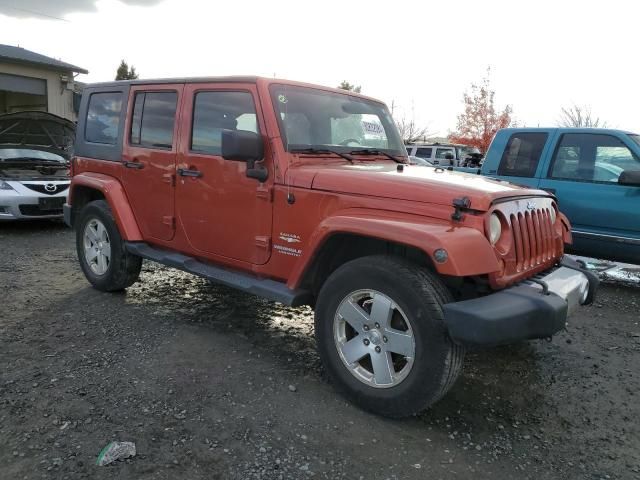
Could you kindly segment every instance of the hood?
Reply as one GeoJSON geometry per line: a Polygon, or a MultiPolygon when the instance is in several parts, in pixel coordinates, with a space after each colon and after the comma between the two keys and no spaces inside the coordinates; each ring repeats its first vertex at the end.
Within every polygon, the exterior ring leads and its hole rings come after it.
{"type": "Polygon", "coordinates": [[[39,150],[56,154],[61,156],[68,160],[73,154],[73,146],[75,138],[76,125],[70,121],[50,113],[30,111],[20,112],[0,115],[0,149],[28,149],[39,150]]]}
{"type": "MultiPolygon", "coordinates": [[[[319,168],[315,165],[316,173],[312,176],[310,188],[319,190],[430,203],[450,206],[455,198],[468,197],[471,201],[470,209],[487,211],[495,200],[511,197],[536,196],[552,197],[546,191],[523,188],[507,182],[491,179],[475,174],[470,174],[423,166],[403,165],[403,171],[398,171],[396,165],[385,162],[372,164],[336,165],[319,168]]],[[[292,178],[309,179],[309,173],[300,176],[293,174],[292,178]]],[[[310,167],[300,167],[305,170],[310,167]]]]}

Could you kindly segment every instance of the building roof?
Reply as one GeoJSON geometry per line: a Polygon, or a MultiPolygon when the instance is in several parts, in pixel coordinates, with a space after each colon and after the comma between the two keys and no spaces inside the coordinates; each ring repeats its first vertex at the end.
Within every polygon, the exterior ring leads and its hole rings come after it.
{"type": "Polygon", "coordinates": [[[0,61],[38,66],[46,69],[62,71],[69,71],[87,74],[87,70],[59,60],[18,47],[0,44],[0,61]]]}

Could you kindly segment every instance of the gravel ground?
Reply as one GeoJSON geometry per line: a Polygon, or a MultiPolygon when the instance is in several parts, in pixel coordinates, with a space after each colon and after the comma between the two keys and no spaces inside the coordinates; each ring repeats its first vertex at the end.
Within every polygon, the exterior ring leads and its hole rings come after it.
{"type": "Polygon", "coordinates": [[[3,293],[0,318],[0,477],[10,479],[54,478],[137,479],[451,479],[558,479],[640,478],[640,405],[638,398],[640,355],[640,290],[617,285],[604,285],[596,305],[584,308],[572,319],[569,331],[545,341],[468,353],[462,378],[443,400],[422,415],[397,422],[364,413],[337,395],[324,376],[314,349],[312,313],[309,309],[293,309],[242,294],[147,262],[140,282],[122,294],[104,294],[90,288],[79,269],[75,256],[73,233],[58,223],[0,224],[0,288],[3,293]],[[134,441],[138,456],[103,467],[94,465],[99,451],[112,440],[134,441]]]}

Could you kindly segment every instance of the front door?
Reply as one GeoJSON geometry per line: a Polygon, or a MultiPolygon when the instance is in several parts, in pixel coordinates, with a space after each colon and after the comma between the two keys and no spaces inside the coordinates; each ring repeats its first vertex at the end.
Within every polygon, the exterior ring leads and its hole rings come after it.
{"type": "Polygon", "coordinates": [[[633,251],[636,262],[640,257],[640,226],[637,221],[640,202],[640,186],[618,184],[618,179],[623,171],[640,170],[640,160],[620,138],[607,134],[583,133],[564,133],[560,140],[550,164],[548,174],[540,182],[540,187],[554,192],[558,199],[560,210],[567,215],[572,225],[575,246],[591,250],[585,253],[600,256],[613,256],[631,261],[633,251]]]}
{"type": "Polygon", "coordinates": [[[264,185],[246,175],[246,163],[226,160],[221,155],[221,132],[226,129],[265,132],[265,126],[259,105],[255,84],[192,84],[185,86],[184,125],[189,124],[182,135],[178,161],[176,194],[178,219],[194,252],[204,256],[215,255],[254,264],[263,264],[267,262],[271,253],[272,191],[272,174],[264,185]]]}
{"type": "Polygon", "coordinates": [[[173,238],[175,230],[174,207],[174,196],[175,168],[178,132],[176,117],[181,100],[183,86],[151,85],[132,87],[130,94],[127,129],[123,143],[123,160],[125,171],[123,177],[126,193],[133,210],[138,225],[145,240],[158,240],[167,241],[173,238]]]}

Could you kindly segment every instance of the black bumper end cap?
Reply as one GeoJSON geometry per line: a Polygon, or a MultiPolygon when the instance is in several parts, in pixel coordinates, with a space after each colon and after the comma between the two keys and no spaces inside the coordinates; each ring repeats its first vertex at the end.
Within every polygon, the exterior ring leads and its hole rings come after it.
{"type": "Polygon", "coordinates": [[[565,328],[568,309],[566,301],[553,293],[544,296],[539,290],[526,286],[517,286],[483,297],[444,305],[443,309],[445,322],[453,341],[464,346],[481,346],[488,347],[509,344],[525,340],[548,338],[565,328]]]}

